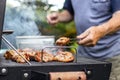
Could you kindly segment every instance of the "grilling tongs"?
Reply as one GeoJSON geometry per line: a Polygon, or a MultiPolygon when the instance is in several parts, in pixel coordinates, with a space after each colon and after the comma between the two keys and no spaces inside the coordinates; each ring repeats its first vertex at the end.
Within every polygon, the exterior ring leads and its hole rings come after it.
{"type": "Polygon", "coordinates": [[[70,41],[78,41],[82,39],[73,38],[70,38],[70,41]]]}
{"type": "MultiPolygon", "coordinates": [[[[20,56],[30,65],[31,65],[31,63],[21,55],[13,45],[3,36],[2,35],[2,40],[12,49],[20,56]]],[[[6,30],[2,32],[4,33],[2,34],[10,34],[14,32],[11,30],[6,30]]]]}

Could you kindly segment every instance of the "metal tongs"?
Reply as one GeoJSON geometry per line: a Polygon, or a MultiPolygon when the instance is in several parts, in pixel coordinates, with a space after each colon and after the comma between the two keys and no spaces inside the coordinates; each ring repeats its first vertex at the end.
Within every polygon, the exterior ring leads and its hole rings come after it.
{"type": "Polygon", "coordinates": [[[74,38],[70,38],[70,41],[79,41],[81,39],[74,38]]]}
{"type": "MultiPolygon", "coordinates": [[[[15,47],[3,36],[2,35],[2,40],[12,49],[20,56],[30,65],[31,65],[31,63],[19,53],[15,47]]],[[[7,30],[9,31],[3,31],[3,34],[10,34],[14,32],[11,30],[7,30]]]]}
{"type": "Polygon", "coordinates": [[[70,42],[68,43],[78,42],[82,39],[72,38],[70,38],[70,42]]]}

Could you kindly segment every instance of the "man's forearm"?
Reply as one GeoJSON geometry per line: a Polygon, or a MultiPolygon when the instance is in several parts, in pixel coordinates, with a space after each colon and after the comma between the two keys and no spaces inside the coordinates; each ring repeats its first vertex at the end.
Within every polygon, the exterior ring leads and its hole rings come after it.
{"type": "Polygon", "coordinates": [[[120,11],[118,11],[114,13],[111,19],[107,22],[101,25],[100,26],[104,33],[104,35],[111,34],[119,30],[120,30],[120,11]]]}
{"type": "Polygon", "coordinates": [[[73,16],[66,10],[63,11],[58,14],[59,15],[58,20],[59,18],[59,22],[68,22],[72,20],[73,20],[73,16]]]}

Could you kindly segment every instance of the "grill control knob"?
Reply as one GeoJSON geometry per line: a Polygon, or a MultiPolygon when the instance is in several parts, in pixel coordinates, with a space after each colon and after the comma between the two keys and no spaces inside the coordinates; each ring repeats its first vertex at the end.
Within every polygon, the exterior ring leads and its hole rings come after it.
{"type": "Polygon", "coordinates": [[[91,73],[91,71],[87,71],[87,74],[90,75],[91,73]]]}
{"type": "Polygon", "coordinates": [[[4,75],[7,71],[4,67],[1,71],[4,75]]]}
{"type": "Polygon", "coordinates": [[[27,78],[29,74],[28,73],[24,73],[24,77],[27,78]]]}

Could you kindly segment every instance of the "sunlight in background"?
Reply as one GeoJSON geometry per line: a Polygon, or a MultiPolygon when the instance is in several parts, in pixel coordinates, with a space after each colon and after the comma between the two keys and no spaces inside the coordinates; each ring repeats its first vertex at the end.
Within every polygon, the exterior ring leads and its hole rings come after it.
{"type": "MultiPolygon", "coordinates": [[[[51,10],[56,11],[57,11],[57,10],[62,8],[65,0],[46,0],[48,4],[54,5],[55,6],[51,7],[51,10]]],[[[19,0],[8,0],[7,3],[12,6],[15,7],[16,7],[20,6],[19,0]]],[[[25,0],[20,0],[20,1],[24,1],[25,0]]],[[[34,0],[32,0],[32,1],[33,1],[34,0]]]]}
{"type": "Polygon", "coordinates": [[[65,0],[48,0],[48,4],[51,4],[55,6],[51,7],[51,10],[56,11],[57,11],[57,10],[62,8],[65,0]]]}
{"type": "Polygon", "coordinates": [[[13,7],[17,7],[21,5],[20,4],[17,0],[7,0],[7,4],[13,7]]]}

